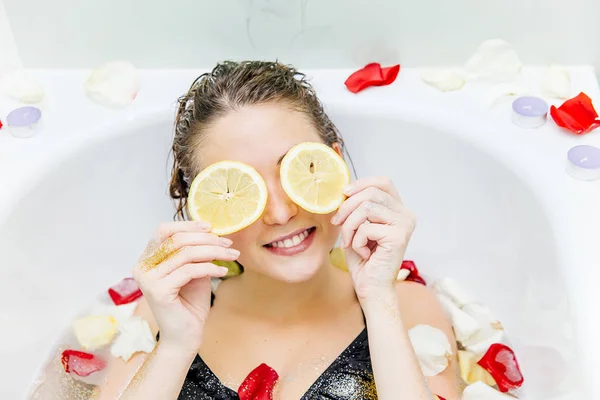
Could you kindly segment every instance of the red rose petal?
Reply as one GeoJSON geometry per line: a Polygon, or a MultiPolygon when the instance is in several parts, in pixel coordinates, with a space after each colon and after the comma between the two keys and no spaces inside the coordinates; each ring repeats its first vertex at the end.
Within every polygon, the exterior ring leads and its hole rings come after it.
{"type": "Polygon", "coordinates": [[[89,376],[91,374],[99,371],[106,367],[106,362],[102,359],[92,354],[74,350],[65,350],[62,354],[61,359],[65,372],[74,374],[83,377],[89,376]]]}
{"type": "Polygon", "coordinates": [[[381,86],[388,85],[394,82],[400,70],[400,65],[397,65],[382,69],[380,63],[370,63],[361,69],[355,72],[348,77],[345,82],[347,89],[353,93],[357,93],[366,88],[372,86],[381,86]]]}
{"type": "Polygon", "coordinates": [[[409,260],[404,260],[401,265],[401,269],[406,269],[410,272],[409,273],[408,277],[404,280],[419,283],[426,286],[426,281],[421,277],[417,268],[414,262],[409,260]]]}
{"type": "Polygon", "coordinates": [[[581,92],[580,94],[573,98],[566,101],[559,107],[551,106],[550,113],[557,125],[577,134],[582,134],[590,131],[600,126],[600,120],[597,120],[598,116],[590,98],[585,93],[581,92]]]}
{"type": "Polygon", "coordinates": [[[394,66],[382,69],[382,73],[383,79],[381,85],[388,85],[394,82],[397,77],[400,70],[400,66],[399,64],[394,66]]]}
{"type": "Polygon", "coordinates": [[[143,295],[137,284],[133,278],[126,278],[121,281],[107,290],[112,300],[115,305],[120,305],[129,303],[134,301],[143,295]]]}
{"type": "Polygon", "coordinates": [[[263,363],[256,368],[247,376],[238,389],[238,394],[241,400],[273,400],[273,389],[279,377],[276,371],[267,365],[263,363]]]}
{"type": "Polygon", "coordinates": [[[508,346],[498,343],[494,343],[488,350],[481,360],[477,363],[490,373],[496,382],[500,391],[505,392],[519,387],[523,384],[524,380],[514,353],[508,346]]]}

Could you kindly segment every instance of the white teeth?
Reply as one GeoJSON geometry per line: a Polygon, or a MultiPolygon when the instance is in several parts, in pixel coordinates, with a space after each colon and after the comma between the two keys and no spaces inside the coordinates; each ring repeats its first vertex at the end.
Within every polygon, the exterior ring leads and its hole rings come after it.
{"type": "Polygon", "coordinates": [[[290,247],[296,246],[306,239],[309,235],[309,231],[307,230],[303,232],[293,236],[292,238],[289,238],[282,241],[272,242],[271,245],[273,247],[289,248],[290,247]]]}

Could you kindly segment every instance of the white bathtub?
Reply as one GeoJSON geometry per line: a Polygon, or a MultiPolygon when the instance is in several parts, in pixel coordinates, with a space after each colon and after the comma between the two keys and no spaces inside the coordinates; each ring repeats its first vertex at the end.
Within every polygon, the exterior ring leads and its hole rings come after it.
{"type": "MultiPolygon", "coordinates": [[[[597,184],[575,182],[564,173],[564,155],[574,140],[548,126],[539,131],[521,131],[493,115],[471,111],[438,99],[415,83],[412,94],[376,90],[354,97],[330,85],[332,73],[317,75],[317,86],[345,139],[359,176],[382,174],[392,177],[408,206],[416,213],[420,222],[407,254],[428,277],[452,276],[464,282],[481,301],[489,305],[506,327],[524,372],[528,399],[583,399],[592,385],[582,374],[584,370],[590,374],[600,351],[600,344],[591,349],[598,327],[591,304],[600,304],[593,288],[599,253],[590,235],[599,225],[600,190],[597,184]],[[540,145],[543,135],[562,135],[540,145]],[[552,375],[564,370],[563,379],[552,375]]],[[[30,142],[40,159],[27,162],[28,169],[15,179],[19,167],[1,176],[9,189],[0,196],[0,294],[2,333],[0,344],[0,399],[23,398],[40,363],[45,359],[57,334],[72,317],[116,281],[127,275],[157,223],[171,219],[174,210],[167,195],[168,153],[173,111],[163,100],[153,111],[141,98],[143,106],[114,114],[103,114],[103,126],[93,126],[88,137],[69,135],[30,142]]],[[[2,143],[26,154],[27,143],[5,138],[2,143]]],[[[598,144],[597,136],[586,141],[598,144]]],[[[92,107],[88,102],[77,107],[92,107]]]]}

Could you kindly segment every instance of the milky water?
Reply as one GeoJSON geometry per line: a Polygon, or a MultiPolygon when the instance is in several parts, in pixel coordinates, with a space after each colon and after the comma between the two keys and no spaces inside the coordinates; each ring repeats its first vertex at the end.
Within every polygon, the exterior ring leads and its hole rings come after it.
{"type": "MultiPolygon", "coordinates": [[[[542,339],[546,337],[573,336],[563,319],[563,324],[557,324],[561,317],[560,310],[552,309],[545,313],[537,311],[535,320],[523,321],[523,325],[536,325],[540,332],[545,333],[537,343],[524,344],[519,342],[519,338],[505,335],[502,342],[512,347],[511,342],[516,342],[515,352],[517,360],[522,357],[528,360],[528,371],[535,371],[528,375],[525,370],[508,369],[507,374],[510,378],[517,379],[521,371],[525,377],[525,385],[512,393],[522,399],[536,399],[540,398],[562,400],[578,399],[578,396],[573,388],[578,386],[577,375],[573,369],[574,355],[566,349],[555,345],[556,341],[542,339]]],[[[50,353],[50,357],[43,366],[28,399],[42,399],[81,400],[93,398],[95,387],[103,382],[106,377],[106,369],[93,373],[86,377],[81,377],[65,372],[61,360],[61,355],[64,349],[82,350],[72,328],[66,327],[63,334],[50,353]]],[[[87,307],[83,307],[79,317],[90,315],[100,315],[108,312],[116,317],[120,327],[133,312],[139,300],[134,301],[128,305],[118,306],[115,313],[115,307],[107,293],[100,293],[87,307]]],[[[110,353],[111,343],[98,349],[89,352],[109,363],[123,363],[110,353]]],[[[504,358],[510,358],[505,353],[504,358]]]]}

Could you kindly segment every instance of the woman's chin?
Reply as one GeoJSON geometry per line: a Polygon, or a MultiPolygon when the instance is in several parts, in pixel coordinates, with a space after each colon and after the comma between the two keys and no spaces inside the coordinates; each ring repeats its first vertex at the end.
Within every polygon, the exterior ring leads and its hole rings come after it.
{"type": "Polygon", "coordinates": [[[323,257],[292,257],[286,262],[280,262],[272,264],[272,267],[268,269],[269,275],[274,279],[288,283],[300,283],[309,281],[315,277],[319,272],[321,268],[325,263],[327,259],[323,257]]]}

